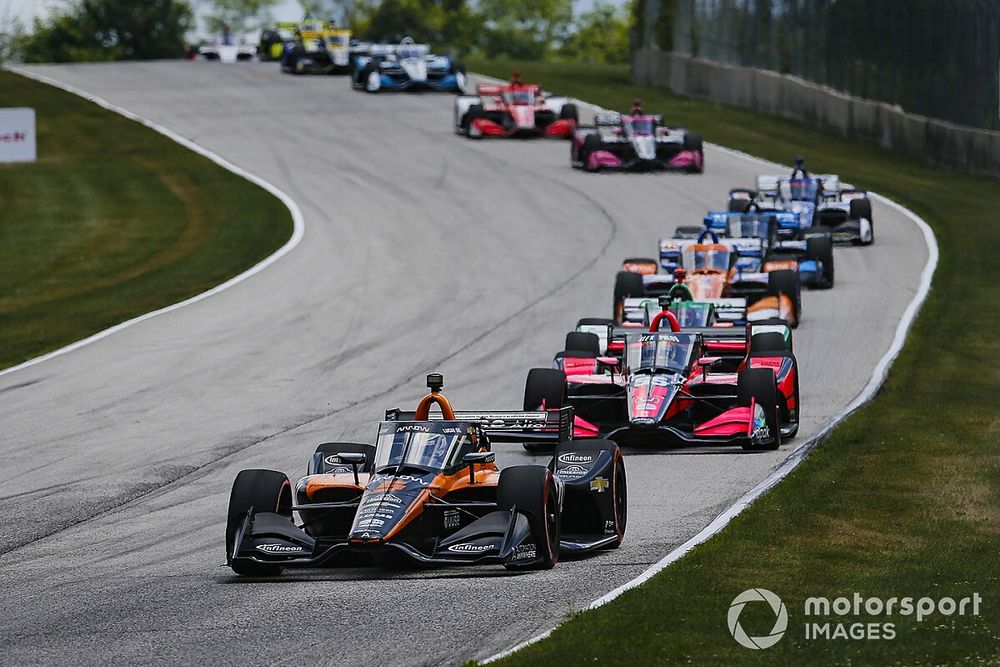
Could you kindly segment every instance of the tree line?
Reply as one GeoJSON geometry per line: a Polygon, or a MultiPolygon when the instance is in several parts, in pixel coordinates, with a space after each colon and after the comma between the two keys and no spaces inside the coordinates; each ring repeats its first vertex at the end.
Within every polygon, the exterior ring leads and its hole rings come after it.
{"type": "MultiPolygon", "coordinates": [[[[397,39],[407,35],[430,44],[437,50],[460,55],[504,56],[527,60],[559,59],[613,63],[629,61],[632,11],[609,0],[597,0],[590,10],[574,15],[572,0],[331,0],[305,0],[302,5],[317,18],[338,19],[338,23],[350,27],[358,38],[372,41],[397,39]]],[[[35,19],[30,27],[0,26],[0,61],[53,62],[141,60],[182,57],[195,27],[195,13],[189,0],[70,0],[48,16],[35,19]]],[[[210,30],[240,33],[266,26],[271,21],[268,12],[278,0],[201,0],[210,30]]]]}

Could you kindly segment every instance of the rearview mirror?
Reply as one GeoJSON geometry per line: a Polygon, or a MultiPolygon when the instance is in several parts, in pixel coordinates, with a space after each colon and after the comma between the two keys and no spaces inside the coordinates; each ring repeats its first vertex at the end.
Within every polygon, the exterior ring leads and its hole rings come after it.
{"type": "Polygon", "coordinates": [[[702,369],[703,379],[704,379],[708,369],[717,366],[722,362],[722,357],[700,357],[697,362],[699,367],[702,369]]]}
{"type": "Polygon", "coordinates": [[[358,471],[358,466],[363,465],[366,461],[366,454],[359,452],[344,452],[342,453],[338,453],[337,456],[341,462],[351,465],[354,476],[355,484],[360,486],[360,483],[358,471]]]}
{"type": "Polygon", "coordinates": [[[474,485],[475,481],[474,475],[475,464],[493,463],[495,460],[495,453],[490,451],[481,451],[479,452],[468,452],[463,458],[463,463],[467,464],[469,468],[469,483],[474,485]]]}

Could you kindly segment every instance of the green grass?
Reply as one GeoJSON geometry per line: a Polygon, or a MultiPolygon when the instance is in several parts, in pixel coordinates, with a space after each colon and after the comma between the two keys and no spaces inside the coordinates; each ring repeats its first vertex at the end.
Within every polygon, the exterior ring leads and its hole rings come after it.
{"type": "Polygon", "coordinates": [[[0,107],[25,106],[36,108],[39,161],[0,166],[0,369],[69,343],[140,314],[180,301],[225,281],[269,255],[289,238],[292,228],[290,214],[280,201],[260,188],[146,128],[71,94],[0,70],[0,107]]]}
{"type": "MultiPolygon", "coordinates": [[[[880,148],[828,136],[799,124],[630,84],[626,67],[517,63],[525,80],[611,108],[625,110],[636,96],[648,111],[662,112],[670,123],[694,128],[707,140],[788,164],[794,155],[805,154],[813,171],[838,173],[848,181],[884,194],[916,211],[933,227],[942,251],[933,289],[878,399],[851,417],[782,483],[735,520],[724,531],[645,584],[599,610],[573,615],[547,639],[510,657],[502,664],[630,664],[997,664],[1000,660],[1000,431],[1000,303],[996,287],[1000,282],[1000,221],[1000,182],[934,169],[880,148]],[[894,617],[895,640],[805,640],[803,604],[809,596],[851,596],[855,591],[866,597],[919,596],[960,598],[978,592],[984,600],[978,616],[894,617]],[[739,646],[728,633],[725,614],[735,595],[754,586],[777,592],[789,609],[789,631],[775,647],[755,652],[739,646]]],[[[750,634],[766,634],[773,620],[748,605],[746,626],[750,634]]],[[[515,63],[472,61],[469,69],[505,78],[515,63]]],[[[849,616],[831,622],[887,621],[849,616]]]]}

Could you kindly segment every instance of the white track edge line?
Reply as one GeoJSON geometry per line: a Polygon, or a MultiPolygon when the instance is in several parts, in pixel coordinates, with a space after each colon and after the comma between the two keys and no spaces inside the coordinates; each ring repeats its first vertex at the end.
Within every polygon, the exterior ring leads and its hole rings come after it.
{"type": "MultiPolygon", "coordinates": [[[[607,604],[626,592],[644,583],[695,548],[720,532],[733,519],[786,476],[838,425],[856,410],[872,400],[887,378],[889,368],[901,351],[908,333],[921,307],[928,296],[939,257],[939,248],[932,229],[919,215],[898,203],[870,190],[869,195],[897,211],[916,224],[922,233],[928,249],[928,260],[924,267],[917,292],[904,310],[889,348],[876,365],[867,384],[847,406],[831,417],[809,438],[795,449],[763,480],[744,494],[699,532],[636,577],[590,603],[585,610],[592,610],[607,604]]],[[[482,664],[492,663],[549,637],[556,627],[478,662],[482,664]]],[[[706,142],[706,145],[727,154],[752,160],[771,167],[788,169],[786,166],[739,151],[706,142]]]]}
{"type": "Polygon", "coordinates": [[[17,67],[6,67],[12,72],[76,95],[149,128],[188,149],[208,159],[227,170],[262,188],[279,199],[291,213],[293,224],[292,236],[276,251],[245,271],[212,288],[181,301],[127,320],[60,348],[0,371],[1,377],[77,350],[139,323],[199,302],[238,284],[259,273],[295,248],[303,238],[305,230],[304,218],[298,205],[290,196],[273,184],[239,167],[208,149],[159,124],[80,89],[52,78],[17,67]]]}

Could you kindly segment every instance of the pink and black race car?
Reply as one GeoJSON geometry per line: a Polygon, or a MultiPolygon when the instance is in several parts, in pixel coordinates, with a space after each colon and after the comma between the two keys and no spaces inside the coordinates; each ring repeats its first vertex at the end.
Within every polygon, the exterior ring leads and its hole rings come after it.
{"type": "Polygon", "coordinates": [[[571,137],[578,121],[578,109],[565,97],[550,96],[537,85],[523,83],[516,71],[509,84],[478,84],[476,96],[458,96],[455,101],[454,120],[456,132],[471,138],[524,136],[571,137]]]}
{"type": "Polygon", "coordinates": [[[571,163],[573,167],[595,172],[604,169],[637,171],[672,170],[700,173],[705,169],[702,140],[700,136],[678,127],[668,127],[663,124],[662,116],[645,114],[637,102],[628,114],[607,113],[595,115],[595,126],[580,126],[573,132],[571,148],[571,163]]]}
{"type": "Polygon", "coordinates": [[[791,331],[784,323],[750,324],[744,327],[682,329],[673,313],[664,310],[654,318],[647,330],[617,327],[611,320],[581,319],[576,331],[567,334],[566,349],[555,356],[553,368],[532,369],[527,378],[524,401],[525,409],[554,408],[572,404],[575,414],[574,437],[607,438],[622,443],[654,446],[732,444],[748,449],[776,449],[784,438],[793,437],[798,430],[800,405],[797,363],[791,348],[791,331]]]}

